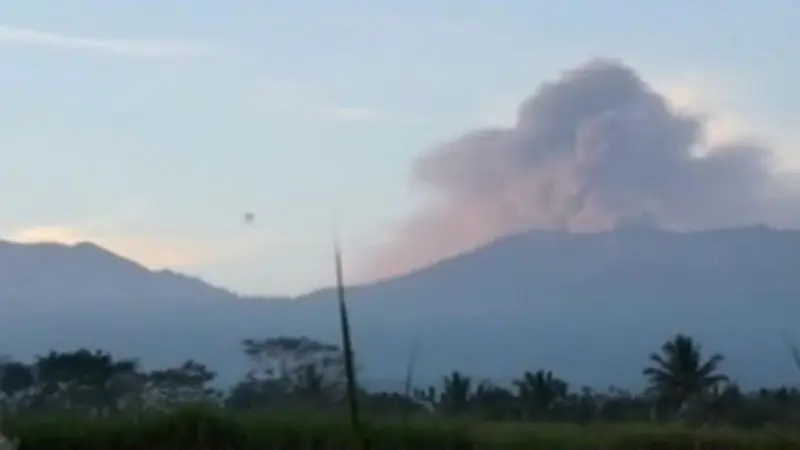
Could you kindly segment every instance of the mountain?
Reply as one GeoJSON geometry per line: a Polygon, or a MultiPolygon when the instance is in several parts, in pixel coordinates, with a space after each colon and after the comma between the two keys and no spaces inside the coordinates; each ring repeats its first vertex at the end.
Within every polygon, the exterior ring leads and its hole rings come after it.
{"type": "MultiPolygon", "coordinates": [[[[746,385],[792,382],[800,378],[781,336],[800,329],[800,232],[756,227],[680,233],[640,227],[593,234],[533,232],[503,238],[482,247],[397,278],[347,289],[354,335],[364,379],[384,389],[401,385],[409,358],[416,352],[416,377],[419,382],[434,382],[445,372],[455,369],[503,382],[528,369],[551,369],[578,385],[641,387],[640,373],[648,355],[677,331],[697,337],[707,350],[726,354],[726,372],[746,385]]],[[[326,289],[296,298],[248,298],[171,271],[152,271],[94,245],[21,244],[0,241],[0,304],[5,312],[0,319],[0,352],[24,358],[47,350],[86,346],[106,348],[122,356],[139,356],[146,367],[164,366],[193,356],[217,369],[225,383],[235,381],[247,368],[238,346],[241,338],[302,334],[336,343],[339,339],[334,289],[326,289]]]]}

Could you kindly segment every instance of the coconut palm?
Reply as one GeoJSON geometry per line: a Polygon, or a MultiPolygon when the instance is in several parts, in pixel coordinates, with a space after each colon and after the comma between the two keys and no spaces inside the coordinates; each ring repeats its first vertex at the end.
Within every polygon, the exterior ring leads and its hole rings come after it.
{"type": "Polygon", "coordinates": [[[660,353],[652,353],[649,358],[651,365],[643,370],[643,375],[647,378],[648,392],[656,395],[659,401],[671,408],[682,410],[686,408],[690,402],[700,399],[720,383],[728,381],[727,377],[719,372],[719,367],[725,358],[720,354],[714,354],[704,362],[701,355],[701,346],[692,338],[682,334],[678,334],[662,345],[660,353]]]}
{"type": "Polygon", "coordinates": [[[535,372],[525,372],[521,378],[514,381],[514,385],[517,389],[517,396],[522,400],[526,407],[531,412],[540,411],[552,411],[558,403],[563,401],[567,397],[568,391],[568,384],[563,380],[557,377],[550,371],[539,370],[535,372]]]}
{"type": "Polygon", "coordinates": [[[440,404],[446,413],[454,415],[464,413],[468,408],[473,395],[473,383],[472,378],[457,371],[453,371],[449,376],[444,377],[442,385],[442,393],[440,399],[440,404]]]}

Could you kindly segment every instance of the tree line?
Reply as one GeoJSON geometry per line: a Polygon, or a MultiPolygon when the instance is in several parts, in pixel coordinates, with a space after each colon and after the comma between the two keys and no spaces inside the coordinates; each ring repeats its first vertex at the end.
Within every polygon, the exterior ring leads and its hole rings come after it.
{"type": "MultiPolygon", "coordinates": [[[[743,427],[786,426],[800,423],[800,390],[787,386],[745,392],[722,372],[723,355],[715,354],[704,357],[700,344],[689,336],[677,334],[651,355],[642,371],[648,387],[640,393],[612,387],[603,392],[584,387],[575,389],[565,380],[547,369],[527,371],[506,387],[479,380],[459,371],[445,375],[438,385],[415,389],[408,378],[404,392],[377,392],[359,389],[359,399],[368,413],[412,417],[436,415],[498,421],[509,420],[563,421],[577,423],[638,421],[681,421],[700,424],[725,424],[743,427]]],[[[242,410],[333,410],[346,407],[345,395],[346,383],[342,351],[336,346],[302,336],[242,340],[242,351],[251,367],[243,379],[227,391],[214,388],[215,372],[200,362],[189,360],[175,367],[145,372],[135,359],[118,359],[106,351],[82,349],[69,352],[52,351],[27,363],[6,358],[0,364],[0,404],[6,413],[69,409],[72,413],[107,414],[135,409],[161,408],[166,409],[197,403],[242,410]]]]}

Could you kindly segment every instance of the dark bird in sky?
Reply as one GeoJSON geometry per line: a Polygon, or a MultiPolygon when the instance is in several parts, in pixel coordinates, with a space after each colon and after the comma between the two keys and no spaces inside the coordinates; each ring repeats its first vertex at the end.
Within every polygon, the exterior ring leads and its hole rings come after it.
{"type": "Polygon", "coordinates": [[[253,223],[255,219],[255,214],[251,212],[248,212],[244,213],[243,217],[245,224],[249,225],[253,224],[253,223]]]}

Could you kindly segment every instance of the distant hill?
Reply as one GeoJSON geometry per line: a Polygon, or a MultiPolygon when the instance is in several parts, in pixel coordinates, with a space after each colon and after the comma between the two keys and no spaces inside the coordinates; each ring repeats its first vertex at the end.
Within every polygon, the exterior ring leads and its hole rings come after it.
{"type": "MultiPolygon", "coordinates": [[[[676,234],[651,228],[629,228],[597,234],[534,232],[509,237],[402,277],[348,289],[357,349],[365,378],[382,387],[401,381],[413,346],[418,347],[417,376],[420,381],[433,382],[446,371],[457,369],[497,380],[509,380],[525,369],[550,368],[574,383],[602,387],[612,384],[639,388],[646,356],[675,332],[691,333],[710,351],[721,351],[728,357],[727,372],[747,385],[800,380],[780,334],[800,330],[800,232],[753,227],[676,234]]],[[[241,338],[298,334],[339,342],[334,292],[330,288],[297,298],[244,298],[196,279],[167,271],[152,271],[94,245],[19,244],[0,241],[0,352],[25,357],[51,348],[66,349],[80,345],[107,348],[122,355],[139,356],[147,366],[160,366],[194,356],[217,369],[225,381],[234,381],[247,367],[237,345],[241,338]]]]}

